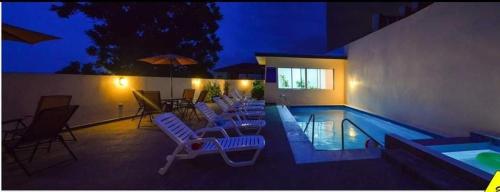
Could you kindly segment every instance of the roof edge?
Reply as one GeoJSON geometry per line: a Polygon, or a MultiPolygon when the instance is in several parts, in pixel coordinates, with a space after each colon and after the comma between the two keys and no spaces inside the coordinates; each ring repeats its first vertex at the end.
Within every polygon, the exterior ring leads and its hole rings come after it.
{"type": "Polygon", "coordinates": [[[269,53],[259,52],[255,52],[255,56],[258,57],[284,57],[303,58],[309,58],[328,59],[347,59],[347,56],[337,56],[321,55],[317,55],[301,54],[297,54],[279,53],[269,53]]]}

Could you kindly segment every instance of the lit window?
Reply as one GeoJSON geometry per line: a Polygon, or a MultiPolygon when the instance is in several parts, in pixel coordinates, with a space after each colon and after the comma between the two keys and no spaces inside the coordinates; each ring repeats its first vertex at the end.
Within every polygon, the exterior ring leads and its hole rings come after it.
{"type": "Polygon", "coordinates": [[[278,88],[281,89],[333,89],[333,69],[321,69],[299,68],[278,68],[278,88]]]}

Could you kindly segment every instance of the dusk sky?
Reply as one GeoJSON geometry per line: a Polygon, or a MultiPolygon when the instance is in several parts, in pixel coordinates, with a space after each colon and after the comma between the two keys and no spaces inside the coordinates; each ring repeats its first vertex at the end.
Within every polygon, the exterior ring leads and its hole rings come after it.
{"type": "MultiPolygon", "coordinates": [[[[220,22],[220,27],[217,33],[220,38],[224,50],[219,53],[220,57],[217,67],[246,62],[255,62],[254,52],[296,53],[305,54],[320,54],[326,52],[326,10],[325,3],[218,3],[224,18],[220,22]]],[[[67,65],[71,61],[76,60],[83,63],[92,62],[95,58],[88,56],[84,50],[92,43],[84,31],[91,28],[93,22],[80,13],[67,19],[59,18],[56,13],[49,10],[51,3],[2,3],[2,22],[60,37],[61,39],[32,45],[16,42],[2,41],[2,72],[29,72],[52,73],[67,65]]]]}

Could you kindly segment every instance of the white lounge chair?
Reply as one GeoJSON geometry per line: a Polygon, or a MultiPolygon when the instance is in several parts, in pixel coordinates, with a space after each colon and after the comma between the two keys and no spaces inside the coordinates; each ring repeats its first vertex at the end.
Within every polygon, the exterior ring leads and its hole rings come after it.
{"type": "Polygon", "coordinates": [[[252,103],[257,103],[261,105],[265,105],[265,100],[257,100],[250,97],[246,97],[241,94],[237,89],[233,89],[233,90],[234,91],[230,92],[234,94],[233,98],[234,96],[243,102],[252,103]]]}
{"type": "Polygon", "coordinates": [[[237,167],[253,165],[261,151],[265,146],[265,139],[261,136],[247,136],[229,137],[222,127],[204,128],[194,132],[178,118],[172,113],[163,113],[154,118],[154,123],[165,133],[178,144],[173,153],[167,156],[165,165],[159,169],[158,173],[164,175],[175,159],[192,159],[197,157],[198,155],[213,154],[219,153],[227,164],[233,167],[237,167]],[[251,160],[235,162],[227,156],[227,152],[240,151],[246,151],[249,150],[257,150],[251,160]],[[220,131],[225,136],[222,138],[204,138],[201,136],[210,131],[220,131]]]}
{"type": "Polygon", "coordinates": [[[264,110],[264,106],[246,105],[246,103],[236,102],[232,100],[232,99],[225,95],[223,95],[222,98],[226,103],[232,107],[237,108],[242,108],[248,111],[262,111],[264,110]]]}
{"type": "Polygon", "coordinates": [[[229,93],[229,94],[232,98],[238,102],[243,103],[247,105],[254,106],[265,106],[265,100],[254,100],[243,97],[240,96],[236,90],[234,90],[229,93]]]}
{"type": "Polygon", "coordinates": [[[224,119],[223,125],[220,125],[225,129],[235,129],[239,135],[243,135],[240,129],[255,129],[257,134],[259,134],[262,128],[266,126],[266,120],[256,120],[242,119],[238,114],[234,113],[230,113],[218,115],[212,109],[208,107],[206,103],[202,102],[199,102],[194,105],[203,115],[208,122],[207,126],[210,127],[218,126],[216,122],[219,118],[224,119]]]}
{"type": "Polygon", "coordinates": [[[213,99],[217,105],[221,108],[224,113],[224,114],[229,113],[235,113],[244,118],[245,119],[261,119],[265,116],[265,112],[263,111],[248,111],[243,108],[236,108],[232,107],[225,103],[222,99],[218,97],[214,97],[213,99]]]}

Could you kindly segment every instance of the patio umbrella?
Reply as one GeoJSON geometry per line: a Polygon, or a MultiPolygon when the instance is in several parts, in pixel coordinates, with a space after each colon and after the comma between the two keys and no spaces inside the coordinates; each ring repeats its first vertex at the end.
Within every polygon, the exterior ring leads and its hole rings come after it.
{"type": "Polygon", "coordinates": [[[59,39],[61,38],[45,34],[14,26],[8,24],[2,23],[2,40],[8,40],[22,42],[30,44],[35,44],[40,42],[50,40],[59,39]]]}
{"type": "MultiPolygon", "coordinates": [[[[167,54],[165,55],[160,55],[146,58],[140,59],[137,61],[142,61],[150,64],[157,65],[188,65],[197,64],[197,61],[188,57],[172,54],[167,54]]],[[[170,97],[173,98],[173,88],[172,83],[173,79],[172,74],[172,68],[170,68],[170,97]]]]}

